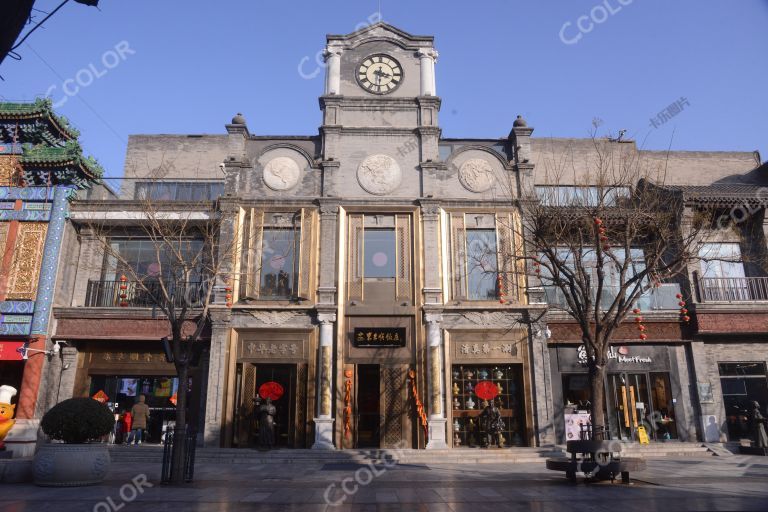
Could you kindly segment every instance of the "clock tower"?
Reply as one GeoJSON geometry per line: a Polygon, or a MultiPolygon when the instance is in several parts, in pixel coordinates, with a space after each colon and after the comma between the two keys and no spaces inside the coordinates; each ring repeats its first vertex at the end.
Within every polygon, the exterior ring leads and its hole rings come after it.
{"type": "Polygon", "coordinates": [[[366,198],[385,197],[405,199],[424,196],[423,169],[438,160],[438,142],[440,134],[438,119],[440,100],[436,95],[434,69],[437,53],[433,48],[434,38],[427,36],[414,36],[381,22],[348,35],[331,35],[327,36],[325,92],[319,100],[324,119],[320,131],[322,140],[323,196],[366,198]]]}

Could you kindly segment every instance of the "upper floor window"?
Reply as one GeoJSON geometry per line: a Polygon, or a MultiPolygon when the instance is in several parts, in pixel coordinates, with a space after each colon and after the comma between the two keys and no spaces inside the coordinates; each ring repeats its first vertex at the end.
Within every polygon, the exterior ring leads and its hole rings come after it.
{"type": "Polygon", "coordinates": [[[463,213],[455,212],[450,214],[452,274],[452,294],[454,299],[465,300],[519,300],[518,279],[520,271],[518,267],[521,262],[515,257],[515,250],[522,251],[522,241],[515,237],[516,215],[508,212],[495,214],[485,213],[463,213]]]}
{"type": "Polygon", "coordinates": [[[348,218],[349,255],[348,262],[348,299],[368,303],[390,303],[397,300],[408,301],[412,299],[411,241],[411,216],[407,214],[369,214],[351,213],[348,218]]]}
{"type": "Polygon", "coordinates": [[[259,296],[264,299],[285,299],[297,296],[297,281],[299,260],[298,256],[300,245],[300,229],[273,227],[264,227],[262,236],[261,278],[259,296]]]}
{"type": "Polygon", "coordinates": [[[358,250],[358,257],[362,257],[365,260],[358,266],[362,271],[362,275],[367,279],[373,278],[388,279],[393,279],[397,276],[396,236],[396,232],[394,228],[373,228],[364,230],[364,235],[358,239],[358,244],[362,246],[358,250]]]}
{"type": "Polygon", "coordinates": [[[266,212],[253,209],[246,215],[240,231],[242,246],[240,289],[240,296],[245,298],[267,300],[294,300],[308,299],[310,278],[314,210],[303,209],[293,212],[266,212]]]}
{"type": "Polygon", "coordinates": [[[495,229],[466,229],[466,238],[467,292],[467,298],[471,300],[495,300],[499,298],[498,279],[498,255],[496,233],[495,229]]]}
{"type": "Polygon", "coordinates": [[[542,203],[547,206],[597,206],[601,204],[605,206],[615,206],[621,199],[628,198],[631,192],[630,187],[606,187],[584,186],[536,186],[535,189],[537,196],[542,203]]]}
{"type": "Polygon", "coordinates": [[[105,280],[118,280],[123,274],[131,280],[162,280],[167,283],[181,281],[200,281],[204,266],[203,240],[191,238],[178,241],[171,250],[170,241],[157,241],[146,238],[135,238],[131,239],[112,239],[107,254],[103,273],[105,280]]]}
{"type": "Polygon", "coordinates": [[[135,199],[143,200],[168,201],[202,201],[215,200],[223,194],[224,190],[224,183],[220,182],[194,182],[155,181],[151,182],[140,182],[136,183],[134,194],[135,199]]]}
{"type": "Polygon", "coordinates": [[[702,277],[707,278],[744,278],[745,274],[739,243],[704,243],[699,250],[699,256],[701,260],[701,267],[702,277]]]}
{"type": "MultiPolygon", "coordinates": [[[[595,250],[586,248],[581,253],[580,258],[576,257],[573,250],[569,248],[561,248],[556,250],[556,261],[561,262],[561,266],[573,271],[580,265],[584,273],[583,283],[590,285],[592,304],[599,304],[600,308],[609,308],[621,291],[623,286],[633,277],[646,269],[646,265],[643,250],[639,248],[630,248],[629,255],[628,270],[622,278],[621,269],[625,265],[626,257],[624,250],[614,251],[613,256],[616,260],[606,259],[601,269],[603,273],[601,297],[596,296],[599,279],[598,273],[597,256],[595,250]]],[[[549,257],[541,254],[539,258],[542,262],[540,277],[541,283],[545,290],[548,304],[567,308],[567,303],[562,287],[556,284],[548,267],[553,266],[549,257]]],[[[624,292],[629,295],[635,287],[631,285],[624,292]]],[[[647,278],[642,281],[647,283],[647,278]]]]}

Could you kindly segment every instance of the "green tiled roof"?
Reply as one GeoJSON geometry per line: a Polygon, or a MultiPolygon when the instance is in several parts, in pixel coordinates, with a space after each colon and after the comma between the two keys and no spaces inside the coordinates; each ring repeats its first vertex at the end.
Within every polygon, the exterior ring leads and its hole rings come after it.
{"type": "Polygon", "coordinates": [[[78,130],[71,126],[69,122],[65,117],[57,115],[53,112],[52,100],[45,98],[39,98],[32,102],[0,102],[0,119],[4,118],[17,119],[48,119],[53,126],[59,133],[62,138],[67,139],[76,139],[80,134],[78,130]]]}
{"type": "Polygon", "coordinates": [[[99,163],[92,157],[83,157],[82,148],[75,140],[67,142],[64,147],[36,146],[25,146],[23,153],[19,160],[24,165],[56,166],[65,165],[73,165],[81,167],[90,179],[99,179],[103,174],[103,169],[99,163]]]}

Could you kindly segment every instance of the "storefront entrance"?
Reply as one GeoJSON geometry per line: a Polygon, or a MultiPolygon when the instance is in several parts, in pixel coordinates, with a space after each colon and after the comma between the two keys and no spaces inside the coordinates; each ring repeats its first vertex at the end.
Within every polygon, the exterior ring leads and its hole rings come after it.
{"type": "Polygon", "coordinates": [[[355,446],[359,448],[380,447],[381,418],[380,411],[380,376],[379,365],[357,365],[357,378],[356,423],[356,435],[355,446]]]}
{"type": "Polygon", "coordinates": [[[608,375],[608,396],[607,403],[609,423],[613,437],[617,439],[637,441],[639,427],[643,426],[650,439],[655,440],[677,439],[677,432],[669,377],[668,373],[630,373],[626,372],[608,375]]]}
{"type": "Polygon", "coordinates": [[[490,384],[496,388],[494,401],[499,409],[504,423],[503,438],[505,447],[525,445],[525,420],[523,392],[523,364],[512,364],[510,365],[454,365],[452,369],[452,426],[454,447],[477,447],[485,445],[487,436],[482,427],[480,417],[484,408],[482,398],[477,395],[477,388],[490,384]]]}
{"type": "Polygon", "coordinates": [[[239,405],[239,412],[235,419],[235,441],[238,447],[255,448],[259,446],[259,407],[266,401],[259,395],[259,391],[263,386],[275,388],[271,383],[277,383],[282,390],[282,395],[271,403],[275,406],[274,426],[275,447],[294,447],[296,442],[296,398],[298,385],[297,380],[297,368],[295,364],[263,364],[241,363],[238,367],[238,384],[236,401],[239,405]]]}
{"type": "Polygon", "coordinates": [[[755,440],[754,409],[754,402],[759,402],[761,414],[765,415],[768,404],[768,379],[765,362],[728,362],[718,364],[726,416],[729,440],[736,441],[743,439],[755,440]]]}
{"type": "MultiPolygon", "coordinates": [[[[89,396],[102,392],[108,397],[106,403],[120,421],[117,422],[112,441],[118,444],[126,441],[126,434],[123,419],[125,413],[130,411],[133,406],[138,400],[139,395],[144,395],[151,414],[143,437],[142,442],[153,444],[157,444],[161,442],[165,433],[175,425],[176,411],[174,402],[178,387],[178,378],[171,376],[154,376],[150,377],[134,376],[114,376],[92,375],[89,396]]],[[[192,378],[188,386],[188,403],[195,404],[197,400],[193,394],[192,378]]],[[[188,417],[189,425],[196,424],[188,417]]]]}

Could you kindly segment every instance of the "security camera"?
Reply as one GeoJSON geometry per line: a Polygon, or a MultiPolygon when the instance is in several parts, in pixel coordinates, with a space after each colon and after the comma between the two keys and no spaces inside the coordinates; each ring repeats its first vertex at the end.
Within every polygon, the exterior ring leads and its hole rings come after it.
{"type": "Polygon", "coordinates": [[[222,173],[225,173],[225,163],[223,162],[221,163],[219,163],[218,166],[222,173]]]}
{"type": "Polygon", "coordinates": [[[67,343],[66,341],[58,340],[54,344],[53,348],[53,352],[54,354],[58,354],[59,353],[61,349],[61,345],[66,345],[67,343]]]}

